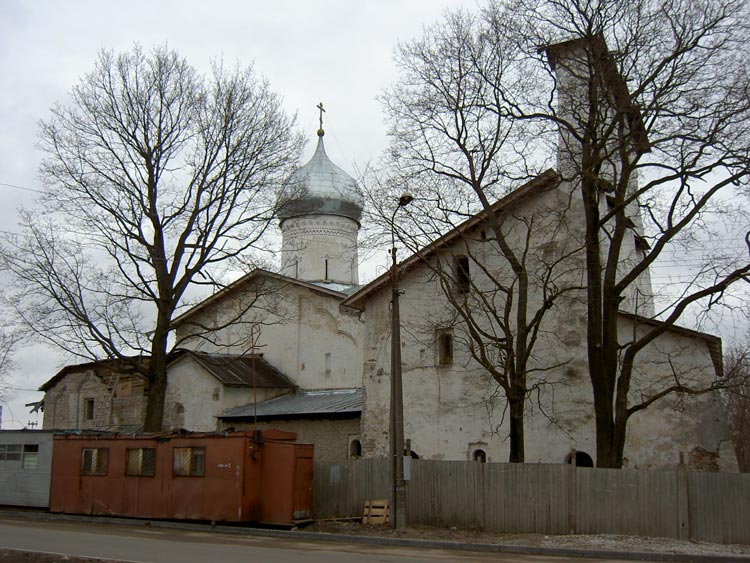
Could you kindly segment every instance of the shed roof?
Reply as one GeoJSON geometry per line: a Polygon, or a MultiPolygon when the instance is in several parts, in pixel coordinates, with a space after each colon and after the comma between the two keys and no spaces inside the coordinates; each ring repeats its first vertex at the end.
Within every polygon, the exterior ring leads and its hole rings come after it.
{"type": "MultiPolygon", "coordinates": [[[[255,414],[258,418],[293,418],[324,417],[342,417],[362,414],[362,388],[345,389],[308,390],[271,399],[257,404],[255,414]]],[[[226,410],[219,418],[225,420],[249,419],[254,416],[254,409],[252,403],[226,410]]]]}
{"type": "Polygon", "coordinates": [[[212,375],[224,385],[230,387],[250,387],[254,386],[258,388],[286,388],[293,389],[297,387],[292,380],[259,355],[239,355],[207,353],[189,350],[180,350],[178,357],[175,361],[187,357],[192,359],[212,375]]]}

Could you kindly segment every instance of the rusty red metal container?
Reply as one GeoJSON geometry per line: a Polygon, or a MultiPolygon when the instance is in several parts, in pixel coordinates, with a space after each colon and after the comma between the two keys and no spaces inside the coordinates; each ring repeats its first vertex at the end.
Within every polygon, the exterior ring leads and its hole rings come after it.
{"type": "Polygon", "coordinates": [[[200,520],[291,525],[311,518],[311,502],[313,445],[295,444],[296,434],[274,430],[257,432],[131,435],[57,435],[54,439],[50,501],[50,511],[77,514],[111,515],[146,518],[200,520]]]}

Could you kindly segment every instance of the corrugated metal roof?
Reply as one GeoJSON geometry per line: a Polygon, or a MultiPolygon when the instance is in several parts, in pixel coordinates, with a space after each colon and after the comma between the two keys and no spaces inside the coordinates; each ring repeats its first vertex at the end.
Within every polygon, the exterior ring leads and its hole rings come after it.
{"type": "MultiPolygon", "coordinates": [[[[309,390],[279,397],[258,403],[256,413],[258,418],[278,418],[286,416],[298,417],[352,414],[362,413],[362,389],[357,387],[352,389],[338,389],[313,391],[309,390]]],[[[253,404],[249,404],[229,409],[219,418],[227,419],[253,418],[253,404]]]]}
{"type": "Polygon", "coordinates": [[[182,353],[191,357],[225,385],[231,387],[252,387],[254,383],[257,388],[287,388],[292,389],[296,387],[293,381],[263,358],[259,356],[244,355],[214,354],[186,350],[182,353]],[[255,383],[253,379],[253,368],[255,372],[255,383]]]}

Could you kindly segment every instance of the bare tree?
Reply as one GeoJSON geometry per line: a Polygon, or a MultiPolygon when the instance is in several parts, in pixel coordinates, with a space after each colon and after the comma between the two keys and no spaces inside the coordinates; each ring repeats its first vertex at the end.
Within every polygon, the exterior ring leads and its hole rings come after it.
{"type": "Polygon", "coordinates": [[[739,466],[741,472],[750,472],[750,343],[743,346],[736,346],[729,350],[725,358],[725,373],[729,384],[725,392],[725,406],[727,413],[730,435],[734,444],[739,466]]]}
{"type": "MultiPolygon", "coordinates": [[[[511,110],[495,85],[518,77],[513,43],[488,35],[481,21],[466,12],[449,13],[444,21],[426,30],[422,39],[399,45],[396,59],[402,71],[400,82],[382,96],[390,124],[391,145],[385,167],[389,175],[382,190],[372,196],[372,209],[381,224],[390,224],[388,202],[397,200],[396,188],[406,186],[418,197],[402,216],[406,221],[394,227],[402,243],[422,258],[441,288],[449,308],[423,321],[441,329],[456,328],[447,346],[461,346],[493,378],[507,403],[511,462],[524,462],[524,416],[528,400],[547,381],[541,374],[560,365],[551,356],[543,360],[533,352],[542,332],[546,314],[560,297],[577,284],[560,283],[558,268],[565,263],[565,257],[579,249],[562,244],[554,248],[549,244],[564,225],[567,202],[553,197],[551,202],[521,212],[516,209],[524,196],[534,198],[551,189],[553,193],[560,179],[550,170],[503,200],[520,179],[532,176],[535,137],[525,123],[509,119],[511,110]],[[448,232],[452,233],[451,245],[436,249],[429,244],[448,232]],[[457,226],[478,212],[480,219],[469,228],[456,232],[457,226]]],[[[423,334],[431,336],[428,325],[423,334]]]]}
{"type": "Polygon", "coordinates": [[[581,271],[590,381],[594,400],[598,467],[622,467],[629,418],[666,397],[710,393],[724,386],[724,382],[704,368],[681,368],[667,358],[658,376],[648,380],[637,359],[656,346],[682,320],[723,305],[730,289],[750,275],[750,237],[745,220],[736,245],[716,242],[717,212],[723,223],[744,213],[732,196],[745,192],[750,181],[750,77],[746,63],[750,34],[747,3],[737,0],[604,0],[597,2],[522,0],[487,3],[475,17],[461,12],[448,15],[444,25],[428,29],[423,40],[399,48],[398,59],[405,72],[401,83],[385,96],[394,141],[390,152],[397,183],[418,191],[458,194],[465,188],[477,198],[454,208],[456,214],[486,213],[488,230],[514,275],[514,319],[509,332],[515,339],[512,361],[527,358],[536,310],[529,309],[530,278],[523,247],[511,245],[490,205],[514,180],[534,178],[545,159],[557,158],[556,171],[571,199],[566,215],[567,234],[577,240],[582,252],[568,255],[569,285],[576,286],[573,265],[581,271]],[[684,270],[686,255],[694,266],[689,281],[670,287],[671,294],[653,295],[650,269],[661,260],[678,257],[684,270]],[[618,328],[625,318],[629,324],[628,335],[618,328]]]}
{"type": "Polygon", "coordinates": [[[9,371],[14,367],[13,357],[18,341],[18,336],[14,333],[6,330],[0,331],[0,402],[4,401],[9,389],[7,378],[9,371]]]}
{"type": "Polygon", "coordinates": [[[126,360],[148,355],[149,362],[133,361],[133,367],[148,379],[145,431],[161,430],[169,353],[175,345],[173,318],[197,286],[217,287],[220,268],[259,247],[276,211],[276,190],[298,158],[302,138],[293,131],[294,121],[282,112],[279,99],[251,68],[229,71],[215,63],[210,77],[202,77],[177,53],[161,46],[146,54],[138,45],[125,54],[101,53],[93,69],[72,90],[69,102],[52,107],[50,119],[41,122],[40,145],[46,156],[40,171],[46,188],[36,208],[21,213],[21,235],[7,238],[3,254],[3,265],[15,276],[19,315],[34,334],[73,354],[88,358],[110,357],[126,360]]]}
{"type": "MultiPolygon", "coordinates": [[[[528,1],[517,5],[519,46],[529,57],[528,73],[546,73],[554,95],[504,90],[515,120],[552,122],[560,129],[558,170],[578,193],[582,206],[585,255],[588,362],[596,416],[597,466],[621,468],[629,418],[667,396],[709,393],[723,384],[709,374],[699,377],[676,370],[641,393],[634,393],[636,358],[689,312],[718,306],[734,283],[748,280],[750,240],[744,224],[744,242],[732,247],[712,240],[712,213],[742,212],[731,198],[750,184],[750,106],[748,65],[748,4],[737,0],[657,0],[606,0],[595,2],[528,1]],[[667,256],[689,257],[698,263],[692,278],[668,299],[648,295],[650,267],[667,256]],[[618,324],[623,309],[637,314],[631,319],[638,327],[631,336],[619,333],[618,324]]],[[[508,28],[504,10],[490,5],[484,13],[497,36],[508,28]]]]}

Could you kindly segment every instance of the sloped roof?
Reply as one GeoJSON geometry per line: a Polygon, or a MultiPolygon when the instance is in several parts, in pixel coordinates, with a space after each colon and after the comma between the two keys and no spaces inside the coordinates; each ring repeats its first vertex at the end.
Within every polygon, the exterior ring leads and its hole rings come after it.
{"type": "MultiPolygon", "coordinates": [[[[255,413],[258,418],[275,418],[340,417],[358,415],[362,412],[363,393],[361,388],[353,388],[349,389],[313,390],[300,391],[297,393],[274,398],[257,404],[255,413]]],[[[252,403],[226,410],[219,418],[225,420],[254,418],[254,409],[252,403]]]]}
{"type": "Polygon", "coordinates": [[[134,367],[135,363],[147,364],[151,358],[146,356],[136,356],[131,358],[117,359],[105,359],[76,364],[67,365],[60,369],[55,375],[40,386],[39,391],[46,391],[67,375],[71,373],[81,372],[91,370],[100,376],[97,370],[109,370],[113,372],[118,372],[124,375],[142,378],[145,377],[136,371],[134,367]]]}
{"type": "Polygon", "coordinates": [[[297,387],[292,380],[283,373],[277,369],[261,356],[220,354],[209,353],[186,350],[180,350],[175,361],[187,357],[191,358],[205,369],[226,387],[250,387],[254,385],[258,388],[284,388],[293,389],[297,387]]]}
{"type": "Polygon", "coordinates": [[[339,291],[311,282],[296,279],[260,268],[257,268],[224,287],[215,293],[178,316],[173,321],[173,326],[177,327],[191,317],[196,314],[225,297],[230,295],[244,285],[259,277],[266,277],[286,283],[306,288],[328,296],[342,299],[347,295],[339,291]]]}
{"type": "Polygon", "coordinates": [[[723,367],[722,342],[720,337],[684,327],[675,324],[669,325],[659,320],[646,317],[624,311],[618,311],[619,316],[630,319],[637,324],[644,324],[656,328],[664,328],[666,332],[670,332],[691,338],[698,338],[704,340],[707,346],[714,368],[716,376],[720,378],[724,376],[723,367]]]}
{"type": "Polygon", "coordinates": [[[326,153],[323,140],[324,133],[321,128],[318,132],[318,145],[311,160],[294,172],[285,185],[281,195],[282,205],[279,211],[279,216],[282,222],[288,218],[313,215],[335,215],[347,217],[359,223],[364,205],[364,196],[355,179],[331,161],[326,153]],[[288,200],[284,201],[286,195],[288,200]]]}
{"type": "MultiPolygon", "coordinates": [[[[411,268],[429,258],[439,250],[451,244],[468,231],[482,224],[486,218],[486,213],[483,211],[471,217],[408,258],[401,262],[398,267],[403,272],[411,268]]],[[[499,214],[503,213],[527,198],[547,190],[557,185],[559,181],[559,176],[553,169],[549,169],[518,188],[496,202],[491,207],[492,211],[499,214]]],[[[358,309],[363,310],[366,299],[386,285],[390,285],[390,271],[387,271],[345,299],[343,305],[358,309]]]]}

